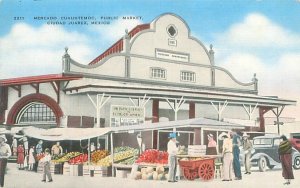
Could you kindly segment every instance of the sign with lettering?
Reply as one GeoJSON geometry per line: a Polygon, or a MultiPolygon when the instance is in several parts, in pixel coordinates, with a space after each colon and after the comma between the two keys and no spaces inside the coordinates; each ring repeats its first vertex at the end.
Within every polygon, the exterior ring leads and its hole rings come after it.
{"type": "Polygon", "coordinates": [[[136,106],[128,106],[116,105],[112,105],[110,111],[110,123],[111,127],[126,126],[131,125],[135,125],[144,123],[145,115],[145,108],[136,106]]]}
{"type": "Polygon", "coordinates": [[[159,58],[173,60],[187,62],[189,62],[189,56],[188,54],[184,54],[172,52],[160,50],[157,49],[156,52],[156,57],[159,58]]]}

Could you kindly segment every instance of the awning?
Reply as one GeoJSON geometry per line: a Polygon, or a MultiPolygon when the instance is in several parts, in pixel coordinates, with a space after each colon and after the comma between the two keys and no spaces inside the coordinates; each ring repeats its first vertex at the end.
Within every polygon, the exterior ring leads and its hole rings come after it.
{"type": "Polygon", "coordinates": [[[60,128],[44,129],[32,127],[27,127],[23,129],[23,131],[25,136],[39,139],[44,140],[52,141],[71,140],[83,140],[100,136],[104,135],[110,132],[112,130],[109,128],[60,128]]]}
{"type": "Polygon", "coordinates": [[[161,129],[182,128],[191,127],[191,128],[195,127],[208,128],[226,130],[239,129],[243,129],[246,127],[245,126],[237,124],[219,121],[205,118],[197,118],[193,119],[181,120],[164,122],[150,123],[146,123],[138,125],[127,126],[117,127],[113,127],[111,128],[113,132],[121,132],[136,131],[157,130],[161,129]]]}

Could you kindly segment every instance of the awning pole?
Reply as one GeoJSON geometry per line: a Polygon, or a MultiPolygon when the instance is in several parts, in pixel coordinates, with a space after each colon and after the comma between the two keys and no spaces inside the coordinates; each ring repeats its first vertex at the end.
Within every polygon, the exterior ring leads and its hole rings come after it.
{"type": "Polygon", "coordinates": [[[112,162],[112,177],[114,177],[115,176],[113,164],[114,164],[114,156],[113,143],[113,133],[111,133],[111,148],[112,162]]]}
{"type": "MultiPolygon", "coordinates": [[[[89,168],[90,168],[90,148],[91,150],[90,145],[90,137],[88,140],[88,158],[89,168]]],[[[89,169],[89,170],[90,170],[90,169],[89,169]]]]}

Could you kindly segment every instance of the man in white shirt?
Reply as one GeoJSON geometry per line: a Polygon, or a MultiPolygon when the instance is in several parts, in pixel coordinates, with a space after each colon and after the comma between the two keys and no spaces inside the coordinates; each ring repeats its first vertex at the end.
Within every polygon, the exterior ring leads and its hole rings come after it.
{"type": "Polygon", "coordinates": [[[176,145],[176,133],[170,133],[169,135],[169,139],[170,139],[167,146],[168,158],[169,171],[169,175],[168,182],[177,182],[175,178],[176,177],[177,159],[176,155],[178,150],[177,146],[176,145]]]}
{"type": "Polygon", "coordinates": [[[47,147],[45,150],[45,155],[40,161],[43,165],[44,166],[43,173],[43,177],[42,182],[46,182],[46,174],[48,178],[48,182],[52,182],[53,181],[50,170],[50,164],[51,158],[50,151],[47,147]]]}
{"type": "Polygon", "coordinates": [[[3,187],[4,185],[4,179],[5,171],[7,164],[7,158],[11,156],[11,151],[10,147],[6,142],[7,140],[5,135],[0,135],[0,187],[3,187]]]}

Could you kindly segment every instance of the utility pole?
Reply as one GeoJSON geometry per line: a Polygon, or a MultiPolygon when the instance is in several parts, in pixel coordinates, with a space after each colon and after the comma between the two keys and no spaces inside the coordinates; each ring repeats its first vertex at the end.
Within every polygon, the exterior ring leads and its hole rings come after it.
{"type": "Polygon", "coordinates": [[[280,125],[283,125],[284,123],[279,121],[279,117],[281,114],[285,106],[282,106],[279,112],[279,108],[277,106],[276,111],[276,113],[272,108],[272,111],[276,117],[276,119],[278,120],[274,121],[274,125],[278,125],[277,126],[278,135],[280,135],[280,125]]]}

